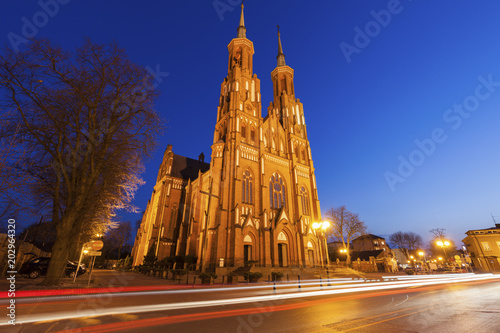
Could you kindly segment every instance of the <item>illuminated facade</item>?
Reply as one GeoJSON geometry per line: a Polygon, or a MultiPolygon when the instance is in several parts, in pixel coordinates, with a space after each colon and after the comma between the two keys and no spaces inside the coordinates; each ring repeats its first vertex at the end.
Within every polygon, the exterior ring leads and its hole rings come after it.
{"type": "Polygon", "coordinates": [[[294,70],[286,64],[278,30],[278,47],[277,66],[271,73],[274,99],[267,108],[267,116],[261,116],[261,104],[260,81],[253,72],[254,44],[247,38],[242,6],[241,16],[236,38],[229,43],[228,72],[221,85],[210,164],[190,159],[191,169],[182,176],[182,168],[176,167],[176,160],[171,145],[166,151],[155,188],[138,232],[133,252],[134,265],[140,264],[150,248],[154,246],[159,259],[174,255],[192,255],[198,258],[197,268],[213,270],[217,267],[240,267],[250,264],[256,267],[320,267],[328,262],[325,238],[312,228],[312,224],[321,220],[320,207],[310,145],[308,140],[303,105],[295,96],[294,83],[294,70]],[[186,175],[196,173],[196,178],[186,175]]]}
{"type": "Polygon", "coordinates": [[[468,252],[475,267],[475,269],[483,272],[500,271],[500,224],[496,224],[494,228],[474,230],[470,230],[466,232],[467,236],[462,241],[466,246],[468,252]]]}

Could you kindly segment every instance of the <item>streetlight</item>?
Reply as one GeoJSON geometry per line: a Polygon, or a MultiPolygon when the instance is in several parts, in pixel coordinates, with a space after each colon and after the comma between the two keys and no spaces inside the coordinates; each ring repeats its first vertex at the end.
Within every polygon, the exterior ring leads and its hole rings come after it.
{"type": "Polygon", "coordinates": [[[421,264],[421,268],[423,268],[424,264],[424,260],[425,260],[424,256],[424,252],[423,251],[419,251],[418,254],[420,258],[421,264]]]}
{"type": "Polygon", "coordinates": [[[316,230],[322,228],[320,229],[325,230],[329,228],[330,226],[330,222],[326,221],[322,222],[315,222],[312,224],[312,228],[316,230]]]}
{"type": "MultiPolygon", "coordinates": [[[[324,221],[322,222],[313,222],[312,224],[312,228],[315,230],[322,230],[323,232],[324,233],[330,226],[331,225],[329,221],[324,221]]],[[[329,259],[328,256],[327,246],[326,241],[326,237],[322,237],[324,238],[324,247],[326,255],[326,263],[328,264],[329,259]]],[[[322,265],[324,264],[324,260],[322,260],[322,265]]],[[[322,254],[323,250],[319,253],[322,254]]]]}
{"type": "Polygon", "coordinates": [[[444,252],[445,258],[447,261],[448,257],[446,250],[446,248],[448,245],[449,247],[451,243],[447,240],[442,239],[444,240],[439,240],[435,243],[439,246],[442,247],[444,252]]]}

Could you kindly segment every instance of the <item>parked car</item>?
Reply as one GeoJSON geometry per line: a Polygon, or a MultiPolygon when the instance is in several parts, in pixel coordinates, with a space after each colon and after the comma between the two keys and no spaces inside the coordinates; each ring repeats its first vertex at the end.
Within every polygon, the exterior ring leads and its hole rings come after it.
{"type": "MultiPolygon", "coordinates": [[[[50,257],[38,257],[30,260],[24,263],[19,271],[20,274],[24,274],[28,275],[32,279],[38,278],[39,276],[46,275],[50,260],[50,257]]],[[[74,262],[68,261],[66,266],[65,271],[66,276],[73,278],[78,264],[74,262]]],[[[86,272],[86,268],[84,264],[81,264],[78,271],[78,275],[82,275],[86,272]]]]}

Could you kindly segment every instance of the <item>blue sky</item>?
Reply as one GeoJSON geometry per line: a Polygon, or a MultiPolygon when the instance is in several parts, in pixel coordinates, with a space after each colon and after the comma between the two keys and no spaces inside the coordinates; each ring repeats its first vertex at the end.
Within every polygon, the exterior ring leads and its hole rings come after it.
{"type": "MultiPolygon", "coordinates": [[[[500,180],[499,176],[500,108],[500,3],[496,1],[376,1],[349,1],[247,0],[245,8],[247,36],[255,45],[254,70],[261,80],[263,117],[272,98],[270,73],[276,65],[277,46],[276,25],[280,24],[284,51],[288,65],[295,69],[295,94],[303,103],[316,174],[322,211],[334,206],[345,205],[365,221],[370,233],[386,236],[396,231],[414,231],[429,240],[431,228],[444,228],[452,239],[459,243],[468,229],[493,227],[491,213],[500,220],[500,180]]],[[[22,36],[25,22],[38,23],[36,36],[50,38],[65,48],[71,49],[81,44],[85,36],[98,43],[117,42],[136,63],[170,73],[159,86],[162,93],[155,108],[167,122],[166,131],[154,156],[146,165],[145,179],[147,183],[137,192],[135,204],[144,210],[152,190],[166,144],[172,144],[175,153],[194,158],[202,152],[209,157],[216,117],[220,85],[227,72],[227,44],[235,37],[239,18],[239,4],[234,0],[202,1],[117,1],[43,0],[39,2],[4,1],[1,6],[0,35],[4,43],[9,44],[9,32],[22,36]],[[46,16],[40,3],[50,5],[46,16]]],[[[140,215],[123,214],[123,218],[135,221],[140,215]]]]}

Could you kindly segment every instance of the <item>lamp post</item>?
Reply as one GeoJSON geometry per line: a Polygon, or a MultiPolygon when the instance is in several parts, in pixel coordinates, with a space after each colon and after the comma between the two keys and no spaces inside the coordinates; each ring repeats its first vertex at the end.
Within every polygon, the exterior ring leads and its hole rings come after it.
{"type": "Polygon", "coordinates": [[[424,254],[424,252],[423,251],[419,251],[418,254],[420,258],[421,264],[421,269],[423,268],[425,259],[424,254]]]}
{"type": "Polygon", "coordinates": [[[445,261],[447,262],[448,260],[448,256],[446,251],[446,247],[449,246],[450,246],[450,242],[447,240],[441,239],[443,240],[439,240],[435,243],[439,246],[443,248],[444,253],[445,257],[445,261]]]}
{"type": "MultiPolygon", "coordinates": [[[[321,231],[323,233],[323,240],[324,244],[323,245],[324,249],[322,252],[320,248],[320,254],[321,253],[325,252],[325,260],[322,260],[322,268],[324,265],[326,260],[327,265],[329,260],[328,257],[328,253],[326,241],[326,237],[324,237],[324,234],[326,231],[330,226],[331,225],[329,221],[324,221],[322,222],[313,222],[312,224],[312,228],[317,231],[321,231]]],[[[320,246],[321,248],[321,240],[320,242],[320,246]]]]}

